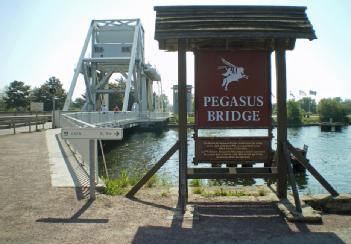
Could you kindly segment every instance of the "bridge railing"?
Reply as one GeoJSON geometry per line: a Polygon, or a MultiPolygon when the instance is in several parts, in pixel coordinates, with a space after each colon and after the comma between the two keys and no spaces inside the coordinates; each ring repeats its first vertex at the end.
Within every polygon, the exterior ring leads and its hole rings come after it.
{"type": "Polygon", "coordinates": [[[86,123],[93,124],[99,126],[106,124],[116,123],[120,124],[122,123],[126,123],[132,121],[136,121],[138,118],[138,113],[136,112],[113,112],[107,111],[109,112],[82,112],[72,113],[68,115],[69,117],[86,122],[86,123]]]}
{"type": "Polygon", "coordinates": [[[141,112],[143,113],[129,111],[127,112],[116,112],[108,111],[106,112],[81,112],[65,114],[65,116],[76,120],[70,120],[70,124],[74,121],[79,124],[78,120],[79,121],[87,123],[85,126],[89,127],[89,125],[94,125],[98,127],[111,126],[117,127],[122,126],[126,124],[137,122],[143,122],[151,120],[164,120],[169,117],[169,113],[161,112],[141,112]]]}
{"type": "MultiPolygon", "coordinates": [[[[138,112],[112,112],[87,112],[65,113],[60,115],[60,126],[63,128],[78,128],[111,127],[119,127],[128,124],[143,122],[163,120],[167,119],[169,117],[169,113],[153,112],[140,113],[138,112]]],[[[88,162],[89,156],[89,151],[88,140],[82,139],[71,139],[66,140],[76,154],[76,156],[80,157],[83,162],[84,167],[88,167],[88,164],[84,162],[88,162]]],[[[95,165],[96,170],[99,165],[95,165]]]]}
{"type": "Polygon", "coordinates": [[[169,118],[170,114],[167,112],[141,112],[139,116],[139,119],[142,120],[164,120],[168,118],[169,118]]]}

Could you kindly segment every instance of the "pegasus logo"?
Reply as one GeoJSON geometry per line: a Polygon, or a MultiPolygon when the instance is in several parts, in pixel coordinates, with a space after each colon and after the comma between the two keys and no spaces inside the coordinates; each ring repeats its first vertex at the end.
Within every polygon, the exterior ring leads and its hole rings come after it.
{"type": "Polygon", "coordinates": [[[248,76],[244,74],[244,68],[242,67],[238,67],[232,64],[223,58],[221,58],[222,62],[226,65],[224,66],[218,66],[218,69],[224,69],[227,71],[221,75],[225,77],[224,79],[223,77],[222,86],[226,92],[227,90],[228,92],[228,86],[231,82],[235,81],[237,82],[241,79],[248,79],[248,76]]]}

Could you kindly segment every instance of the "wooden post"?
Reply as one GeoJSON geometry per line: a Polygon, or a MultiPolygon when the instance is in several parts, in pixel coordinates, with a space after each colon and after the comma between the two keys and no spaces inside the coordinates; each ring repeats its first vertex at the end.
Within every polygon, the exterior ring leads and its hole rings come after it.
{"type": "Polygon", "coordinates": [[[315,178],[333,197],[337,197],[339,194],[324,178],[319,173],[308,161],[301,153],[288,142],[287,141],[287,146],[289,151],[297,158],[298,162],[302,164],[315,178]]]}
{"type": "Polygon", "coordinates": [[[16,125],[14,119],[11,119],[11,123],[13,127],[13,134],[16,134],[16,125]]]}
{"type": "Polygon", "coordinates": [[[36,112],[35,119],[36,132],[37,130],[38,132],[38,112],[36,112]]]}
{"type": "Polygon", "coordinates": [[[277,151],[276,149],[277,157],[277,167],[278,171],[277,188],[277,196],[281,199],[287,197],[287,164],[285,156],[283,144],[287,141],[287,119],[286,100],[287,96],[286,73],[286,67],[285,50],[281,48],[278,40],[278,47],[275,51],[276,64],[277,94],[277,151]]]}
{"type": "Polygon", "coordinates": [[[96,198],[95,193],[95,149],[96,145],[95,140],[91,139],[89,141],[89,174],[90,192],[90,199],[94,200],[96,198]]]}
{"type": "Polygon", "coordinates": [[[283,143],[283,148],[285,155],[285,156],[287,163],[288,178],[291,186],[295,203],[296,210],[300,213],[302,213],[301,203],[300,200],[297,186],[294,173],[290,157],[290,155],[287,148],[287,142],[283,143]]]}
{"type": "Polygon", "coordinates": [[[186,176],[187,168],[187,118],[186,97],[187,99],[186,90],[186,39],[179,39],[178,42],[178,96],[179,118],[179,140],[180,144],[179,153],[179,199],[180,207],[183,214],[186,206],[187,196],[187,180],[186,176]]]}

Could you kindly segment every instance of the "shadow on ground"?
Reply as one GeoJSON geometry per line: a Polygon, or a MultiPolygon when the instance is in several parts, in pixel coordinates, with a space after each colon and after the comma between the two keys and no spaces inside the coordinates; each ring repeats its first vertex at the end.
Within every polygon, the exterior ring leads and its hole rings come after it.
{"type": "Polygon", "coordinates": [[[72,217],[68,218],[45,218],[37,219],[36,222],[47,223],[74,223],[93,224],[99,224],[108,223],[108,219],[92,219],[80,218],[81,215],[88,209],[89,209],[94,201],[89,199],[82,207],[82,208],[77,211],[72,217]]]}
{"type": "Polygon", "coordinates": [[[247,203],[219,202],[213,203],[197,202],[189,204],[195,204],[195,211],[198,217],[189,219],[183,218],[174,218],[170,227],[154,226],[149,226],[139,227],[133,239],[133,243],[232,243],[236,242],[241,243],[295,243],[300,241],[304,243],[344,243],[338,236],[333,233],[318,232],[310,232],[309,228],[304,223],[296,224],[296,229],[292,230],[288,224],[279,214],[279,212],[274,204],[260,203],[247,203]]]}

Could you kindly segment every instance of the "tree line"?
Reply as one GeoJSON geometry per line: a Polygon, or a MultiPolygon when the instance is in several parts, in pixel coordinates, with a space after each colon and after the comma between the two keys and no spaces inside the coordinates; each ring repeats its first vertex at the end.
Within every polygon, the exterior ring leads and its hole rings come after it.
{"type": "Polygon", "coordinates": [[[31,86],[26,84],[22,81],[18,81],[16,80],[12,82],[6,87],[0,97],[0,111],[29,111],[30,103],[33,102],[42,102],[44,107],[44,111],[51,111],[53,107],[53,98],[55,98],[55,109],[62,109],[67,95],[60,80],[54,76],[51,77],[41,85],[38,87],[31,88],[31,86]]]}
{"type": "MultiPolygon", "coordinates": [[[[299,100],[287,100],[287,117],[289,125],[301,125],[311,117],[309,116],[318,115],[318,122],[328,122],[331,120],[334,122],[338,122],[349,123],[349,119],[347,115],[351,115],[351,100],[349,99],[342,100],[340,97],[330,98],[324,98],[320,100],[317,105],[315,100],[309,97],[305,97],[299,100]]],[[[276,104],[273,104],[273,113],[276,113],[276,104]]]]}
{"type": "MultiPolygon", "coordinates": [[[[22,81],[18,81],[16,80],[12,82],[5,88],[3,93],[0,93],[0,111],[7,111],[11,112],[18,111],[30,111],[30,102],[42,102],[44,106],[44,111],[51,111],[53,107],[53,96],[55,99],[55,110],[62,110],[67,94],[60,80],[53,76],[38,87],[31,88],[31,86],[27,85],[22,81]]],[[[117,106],[122,108],[126,84],[125,79],[121,78],[115,83],[110,83],[108,87],[116,92],[109,94],[109,110],[113,110],[117,106]]],[[[81,111],[82,108],[86,101],[86,97],[84,93],[82,96],[75,99],[71,106],[70,110],[77,111],[81,111]]],[[[162,107],[167,109],[168,105],[168,100],[167,96],[153,94],[153,100],[160,99],[163,104],[162,107]]],[[[129,99],[129,106],[128,110],[130,110],[134,102],[136,102],[136,95],[134,89],[132,89],[129,99]]],[[[154,100],[152,104],[156,104],[154,100]]]]}

